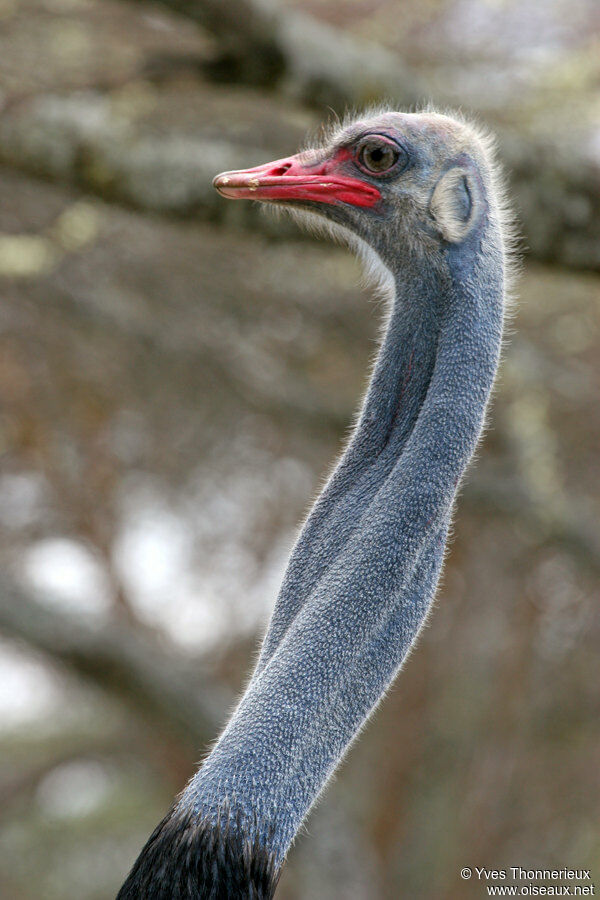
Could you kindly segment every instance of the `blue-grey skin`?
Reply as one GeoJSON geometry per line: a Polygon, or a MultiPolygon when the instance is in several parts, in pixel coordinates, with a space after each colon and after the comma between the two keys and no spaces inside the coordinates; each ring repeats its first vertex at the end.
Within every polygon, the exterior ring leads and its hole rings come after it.
{"type": "Polygon", "coordinates": [[[393,279],[394,291],[387,326],[360,417],[346,451],[307,520],[294,549],[254,673],[244,695],[213,750],[180,797],[176,809],[220,828],[225,817],[231,829],[266,847],[277,872],[300,825],[357,734],[399,670],[426,618],[440,575],[456,491],[479,438],[499,358],[507,276],[506,236],[488,144],[470,125],[433,113],[385,113],[341,129],[318,154],[332,153],[342,145],[351,148],[364,133],[384,134],[398,142],[409,156],[405,168],[386,177],[353,173],[378,187],[384,200],[376,209],[306,203],[303,208],[352,233],[372,249],[393,279]]]}

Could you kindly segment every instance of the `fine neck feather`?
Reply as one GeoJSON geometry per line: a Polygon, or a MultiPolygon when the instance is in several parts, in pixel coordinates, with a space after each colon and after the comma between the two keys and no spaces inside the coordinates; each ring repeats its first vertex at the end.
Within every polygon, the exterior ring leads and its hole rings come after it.
{"type": "Polygon", "coordinates": [[[413,260],[397,273],[394,280],[395,289],[382,341],[357,423],[347,447],[306,521],[292,553],[254,675],[258,675],[267,663],[295,615],[315,586],[345,547],[350,537],[360,525],[361,513],[367,508],[398,458],[416,422],[425,399],[435,364],[440,326],[440,284],[433,271],[427,280],[419,270],[419,260],[413,260]]]}

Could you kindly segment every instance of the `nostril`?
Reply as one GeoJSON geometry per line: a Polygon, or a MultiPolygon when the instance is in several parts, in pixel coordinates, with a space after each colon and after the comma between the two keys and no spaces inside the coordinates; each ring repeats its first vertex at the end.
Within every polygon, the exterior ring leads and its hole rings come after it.
{"type": "Polygon", "coordinates": [[[281,176],[285,174],[291,167],[291,163],[286,163],[273,169],[269,173],[270,175],[275,176],[281,176]]]}

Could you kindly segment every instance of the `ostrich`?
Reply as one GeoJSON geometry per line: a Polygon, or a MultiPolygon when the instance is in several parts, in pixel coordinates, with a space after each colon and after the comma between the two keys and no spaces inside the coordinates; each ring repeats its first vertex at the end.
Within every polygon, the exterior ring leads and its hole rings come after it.
{"type": "Polygon", "coordinates": [[[364,402],[348,445],[306,521],[292,553],[254,673],[243,696],[210,754],[147,842],[119,894],[119,898],[207,898],[272,898],[289,847],[313,804],[399,670],[424,623],[438,582],[457,488],[479,440],[499,358],[510,268],[511,231],[490,140],[470,123],[432,111],[412,113],[380,111],[338,127],[316,148],[252,169],[222,173],[213,182],[224,198],[251,199],[284,206],[348,241],[378,274],[390,298],[387,322],[364,402]]]}

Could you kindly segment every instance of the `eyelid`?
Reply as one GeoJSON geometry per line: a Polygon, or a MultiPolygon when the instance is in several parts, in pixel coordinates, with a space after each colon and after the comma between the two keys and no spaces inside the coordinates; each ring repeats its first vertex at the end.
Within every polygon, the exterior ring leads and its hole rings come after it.
{"type": "Polygon", "coordinates": [[[380,139],[385,143],[387,143],[395,147],[404,153],[408,155],[407,150],[398,141],[386,134],[375,132],[365,132],[365,133],[353,139],[349,144],[355,144],[357,147],[367,139],[371,138],[380,139]]]}
{"type": "Polygon", "coordinates": [[[349,136],[345,139],[337,143],[337,149],[355,149],[367,138],[380,138],[394,146],[400,148],[401,151],[407,152],[401,144],[394,139],[385,134],[369,131],[365,131],[364,133],[349,136]]]}

